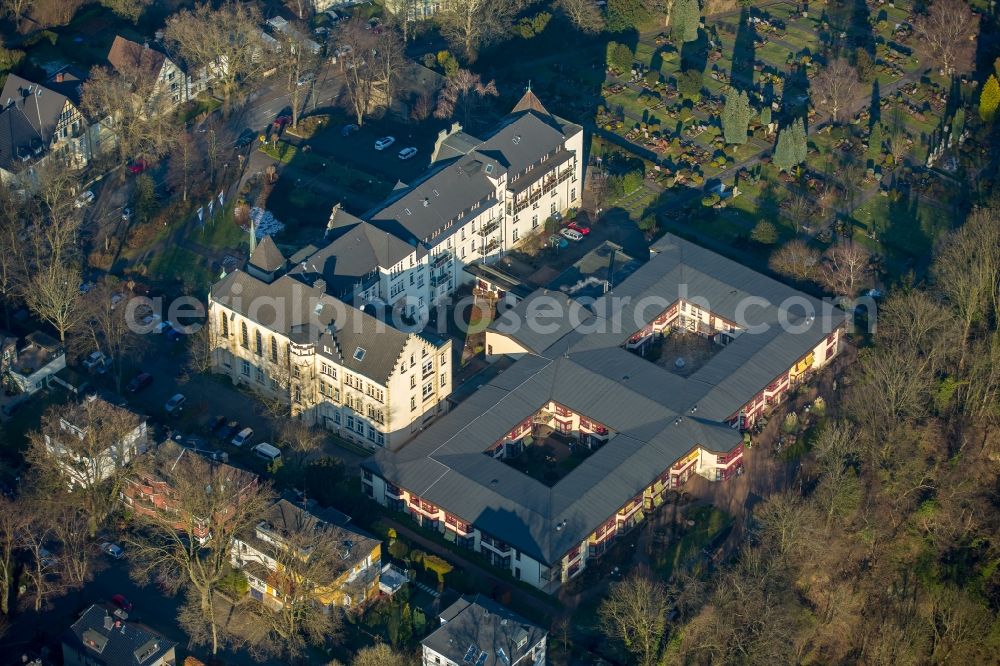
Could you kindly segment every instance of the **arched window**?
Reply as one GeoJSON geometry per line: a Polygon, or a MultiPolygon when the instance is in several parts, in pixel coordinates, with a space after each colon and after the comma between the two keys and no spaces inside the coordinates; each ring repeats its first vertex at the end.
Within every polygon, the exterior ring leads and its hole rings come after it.
{"type": "Polygon", "coordinates": [[[263,345],[261,332],[257,329],[255,332],[255,349],[257,355],[263,355],[263,345]]]}
{"type": "Polygon", "coordinates": [[[241,345],[245,348],[249,349],[249,341],[248,328],[246,322],[241,322],[241,345]]]}

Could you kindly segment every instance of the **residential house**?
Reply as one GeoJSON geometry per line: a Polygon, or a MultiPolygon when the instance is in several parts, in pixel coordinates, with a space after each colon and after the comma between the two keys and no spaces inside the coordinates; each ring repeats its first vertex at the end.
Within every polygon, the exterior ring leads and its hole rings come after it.
{"type": "Polygon", "coordinates": [[[127,422],[129,411],[123,406],[114,405],[93,394],[65,412],[59,421],[59,433],[45,434],[46,446],[66,476],[70,487],[90,487],[101,483],[136,457],[146,452],[149,446],[146,420],[141,417],[137,418],[137,425],[127,433],[119,434],[121,427],[119,423],[127,422]],[[81,450],[97,454],[91,457],[81,455],[81,450]],[[116,441],[101,441],[108,436],[116,437],[116,441]],[[78,445],[74,439],[84,443],[78,445]]]}
{"type": "Polygon", "coordinates": [[[423,666],[523,666],[546,663],[547,631],[481,594],[474,597],[464,596],[440,613],[440,626],[421,641],[423,666]]]}
{"type": "Polygon", "coordinates": [[[291,577],[309,575],[323,578],[307,581],[313,588],[314,600],[324,606],[358,607],[378,594],[381,553],[381,542],[349,525],[349,518],[331,510],[321,510],[313,504],[307,508],[280,498],[269,509],[261,521],[248,533],[237,537],[232,546],[232,563],[245,574],[249,582],[252,596],[259,600],[279,607],[288,601],[289,587],[283,582],[291,577]],[[335,550],[335,559],[320,573],[315,566],[305,572],[292,569],[300,556],[304,569],[319,540],[335,550]],[[314,541],[299,541],[306,534],[311,534],[314,541]],[[294,557],[288,557],[289,549],[300,550],[294,557]],[[294,535],[295,542],[289,542],[290,534],[294,535]]]}
{"type": "Polygon", "coordinates": [[[62,661],[65,666],[174,666],[176,662],[175,650],[176,644],[146,626],[126,620],[128,615],[119,612],[112,614],[104,606],[91,605],[64,634],[61,640],[62,661]]]}
{"type": "Polygon", "coordinates": [[[156,80],[149,103],[159,110],[168,111],[192,99],[207,87],[207,78],[203,75],[191,77],[180,64],[172,59],[156,44],[151,46],[148,41],[141,44],[118,35],[113,42],[107,57],[108,62],[115,70],[122,72],[145,71],[156,80]]]}
{"type": "Polygon", "coordinates": [[[4,375],[11,368],[17,357],[17,346],[18,338],[0,329],[0,376],[4,375]]]}
{"type": "MultiPolygon", "coordinates": [[[[282,44],[286,42],[299,45],[308,52],[318,56],[322,51],[322,46],[318,43],[301,33],[292,23],[280,16],[274,16],[266,22],[272,33],[274,42],[266,42],[271,46],[280,52],[282,44]]],[[[294,53],[294,45],[292,50],[294,53]]]]}
{"type": "Polygon", "coordinates": [[[208,516],[179,515],[175,474],[184,456],[196,456],[212,467],[213,473],[221,482],[238,486],[240,490],[233,495],[239,497],[244,489],[248,490],[258,485],[258,477],[253,473],[201,455],[172,441],[168,440],[160,444],[152,453],[152,464],[142,466],[127,482],[122,492],[122,499],[131,510],[141,514],[152,515],[166,513],[176,515],[176,529],[184,529],[190,520],[194,521],[194,535],[203,542],[211,537],[208,516]]]}
{"type": "Polygon", "coordinates": [[[395,16],[399,16],[405,12],[407,21],[418,21],[428,19],[434,16],[444,8],[447,7],[447,0],[417,0],[413,1],[403,0],[388,0],[386,3],[386,9],[395,16]]]}
{"type": "Polygon", "coordinates": [[[54,375],[66,367],[65,350],[57,340],[41,332],[36,331],[26,336],[24,346],[17,350],[16,356],[10,364],[7,375],[16,389],[24,393],[33,394],[49,386],[54,375]]]}
{"type": "MultiPolygon", "coordinates": [[[[292,415],[312,424],[321,425],[363,445],[373,447],[405,441],[436,416],[445,412],[452,387],[450,340],[438,340],[421,333],[406,332],[329,294],[342,288],[341,282],[329,288],[323,277],[333,260],[318,254],[302,259],[297,254],[287,263],[270,238],[265,238],[250,257],[246,271],[235,270],[211,287],[208,313],[213,350],[213,369],[269,399],[278,399],[288,404],[292,415]]],[[[335,261],[351,262],[349,254],[335,261]]]]}
{"type": "Polygon", "coordinates": [[[515,357],[516,362],[398,450],[381,450],[361,464],[364,493],[461,546],[480,553],[516,578],[550,592],[578,575],[616,539],[639,524],[695,473],[715,482],[732,478],[742,472],[744,444],[753,422],[840,353],[848,314],[692,243],[668,234],[651,248],[653,257],[598,300],[578,301],[561,292],[538,291],[498,316],[486,333],[488,352],[515,357]],[[586,458],[562,477],[553,466],[531,474],[520,457],[542,445],[586,458]],[[704,351],[700,356],[660,356],[667,341],[686,335],[704,351]]]}
{"type": "Polygon", "coordinates": [[[98,123],[90,124],[80,110],[80,91],[83,80],[81,75],[68,67],[55,73],[45,84],[35,83],[15,74],[8,74],[0,95],[0,181],[7,183],[16,182],[29,189],[34,186],[37,169],[50,158],[74,168],[83,168],[101,148],[101,131],[98,123]]]}

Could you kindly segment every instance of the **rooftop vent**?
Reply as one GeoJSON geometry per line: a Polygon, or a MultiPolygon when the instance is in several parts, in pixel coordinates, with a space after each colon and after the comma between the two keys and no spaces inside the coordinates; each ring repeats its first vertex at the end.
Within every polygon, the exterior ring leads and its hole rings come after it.
{"type": "Polygon", "coordinates": [[[425,207],[429,206],[429,198],[427,198],[425,197],[422,202],[423,206],[425,207]]]}
{"type": "Polygon", "coordinates": [[[364,359],[367,350],[359,346],[355,351],[353,356],[355,360],[360,361],[364,359]]]}
{"type": "Polygon", "coordinates": [[[404,208],[404,212],[408,215],[412,215],[412,214],[411,210],[407,207],[408,208],[404,208]]]}
{"type": "Polygon", "coordinates": [[[515,135],[512,139],[512,141],[515,145],[519,143],[521,139],[520,135],[515,135]]]}
{"type": "Polygon", "coordinates": [[[435,196],[440,196],[440,194],[438,190],[437,189],[433,189],[432,191],[435,196]]]}

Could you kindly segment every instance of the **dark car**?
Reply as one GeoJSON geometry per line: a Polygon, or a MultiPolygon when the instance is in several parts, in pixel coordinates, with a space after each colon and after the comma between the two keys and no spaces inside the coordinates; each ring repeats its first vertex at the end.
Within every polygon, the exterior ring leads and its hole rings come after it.
{"type": "Polygon", "coordinates": [[[255,132],[249,129],[245,129],[240,135],[235,142],[235,147],[239,148],[243,148],[251,144],[254,140],[256,136],[255,132]]]}
{"type": "Polygon", "coordinates": [[[221,439],[228,441],[233,436],[240,431],[241,427],[237,420],[230,420],[224,427],[220,429],[218,434],[221,439]]]}
{"type": "Polygon", "coordinates": [[[122,594],[115,594],[111,599],[112,603],[116,606],[122,610],[126,612],[131,612],[133,607],[132,603],[122,594]]]}
{"type": "Polygon", "coordinates": [[[128,383],[126,388],[129,393],[137,393],[150,385],[153,381],[153,376],[150,374],[145,372],[141,372],[128,383]]]}
{"type": "Polygon", "coordinates": [[[207,432],[213,433],[219,430],[226,425],[227,420],[224,415],[217,415],[209,421],[206,427],[207,432]]]}

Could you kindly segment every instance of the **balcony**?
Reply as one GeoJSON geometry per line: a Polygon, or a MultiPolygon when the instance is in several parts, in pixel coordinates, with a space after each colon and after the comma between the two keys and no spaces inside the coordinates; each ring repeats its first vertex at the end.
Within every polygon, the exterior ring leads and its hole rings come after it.
{"type": "Polygon", "coordinates": [[[489,222],[478,231],[477,234],[482,237],[487,237],[495,231],[500,228],[500,222],[498,218],[489,222]]]}
{"type": "Polygon", "coordinates": [[[449,252],[442,252],[431,262],[431,266],[432,270],[437,269],[451,262],[452,256],[449,252]]]}
{"type": "Polygon", "coordinates": [[[493,239],[486,243],[480,250],[480,254],[485,255],[489,255],[500,247],[500,239],[493,239]]]}
{"type": "Polygon", "coordinates": [[[449,278],[448,274],[433,274],[430,279],[430,284],[433,289],[439,286],[448,282],[449,278]]]}

